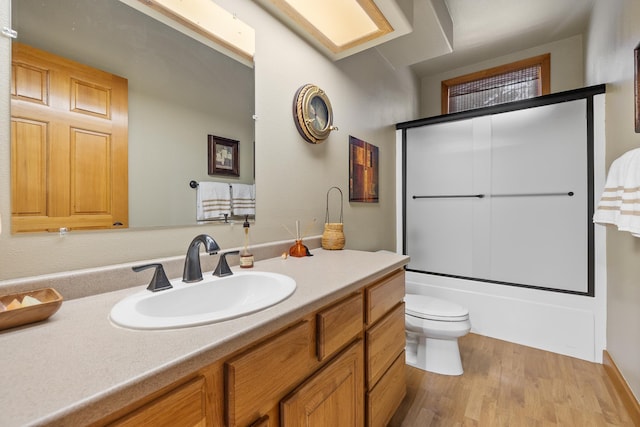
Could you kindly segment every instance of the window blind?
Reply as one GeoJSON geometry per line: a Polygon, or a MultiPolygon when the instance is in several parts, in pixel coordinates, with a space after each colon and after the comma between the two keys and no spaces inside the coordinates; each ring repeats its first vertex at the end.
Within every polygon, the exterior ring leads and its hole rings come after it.
{"type": "Polygon", "coordinates": [[[541,69],[539,65],[529,67],[500,74],[472,81],[449,86],[449,112],[452,113],[531,98],[541,95],[541,69]]]}

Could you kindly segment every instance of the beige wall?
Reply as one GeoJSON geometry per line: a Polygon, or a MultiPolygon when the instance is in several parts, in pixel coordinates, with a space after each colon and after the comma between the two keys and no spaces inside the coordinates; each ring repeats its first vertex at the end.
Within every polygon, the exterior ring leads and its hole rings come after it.
{"type": "MultiPolygon", "coordinates": [[[[606,157],[607,169],[614,160],[626,151],[640,147],[640,134],[634,133],[634,74],[633,51],[640,40],[640,3],[636,0],[614,0],[605,2],[595,2],[590,28],[586,41],[586,83],[589,85],[607,83],[606,106],[606,157]]],[[[614,227],[607,227],[607,348],[637,398],[640,398],[640,313],[640,239],[632,237],[629,233],[617,231],[614,227]]]]}
{"type": "MultiPolygon", "coordinates": [[[[327,59],[252,2],[221,0],[220,3],[256,29],[256,148],[257,222],[252,228],[252,241],[256,243],[292,238],[282,225],[294,229],[296,220],[300,220],[304,229],[317,220],[307,233],[320,235],[324,220],[326,191],[333,185],[341,187],[345,194],[344,224],[348,248],[371,250],[384,248],[393,249],[395,245],[394,124],[417,116],[417,84],[407,70],[392,70],[374,49],[335,63],[327,59]],[[307,82],[317,84],[328,93],[334,108],[334,124],[340,127],[323,144],[313,145],[304,142],[297,133],[291,117],[292,100],[296,89],[307,82]],[[348,203],[348,138],[350,134],[380,147],[380,204],[348,203]]],[[[199,233],[210,233],[224,249],[242,245],[242,228],[221,225],[128,231],[71,232],[64,237],[52,234],[14,236],[10,234],[9,157],[9,113],[10,40],[0,36],[0,213],[2,217],[2,232],[0,236],[0,280],[131,261],[183,254],[192,238],[199,233]]],[[[0,26],[9,26],[9,1],[0,0],[0,26]]]]}
{"type": "Polygon", "coordinates": [[[583,58],[583,51],[582,36],[578,35],[573,37],[542,45],[503,56],[486,60],[476,64],[451,70],[423,78],[421,82],[421,98],[420,113],[421,117],[429,117],[441,115],[441,81],[466,74],[547,53],[551,53],[551,92],[553,93],[584,87],[583,58]]]}

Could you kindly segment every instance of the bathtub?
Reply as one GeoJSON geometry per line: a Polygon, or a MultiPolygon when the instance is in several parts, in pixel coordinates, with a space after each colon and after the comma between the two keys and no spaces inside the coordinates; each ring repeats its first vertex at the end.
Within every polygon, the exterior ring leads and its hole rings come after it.
{"type": "Polygon", "coordinates": [[[468,307],[473,333],[595,362],[602,363],[602,351],[605,347],[606,309],[603,296],[589,297],[468,280],[407,271],[406,276],[406,293],[425,295],[449,300],[468,307]]]}

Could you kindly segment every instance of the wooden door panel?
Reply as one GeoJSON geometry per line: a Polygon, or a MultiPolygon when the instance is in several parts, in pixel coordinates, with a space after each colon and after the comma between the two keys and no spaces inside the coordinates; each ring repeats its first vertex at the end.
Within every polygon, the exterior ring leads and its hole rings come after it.
{"type": "Polygon", "coordinates": [[[111,175],[110,171],[111,159],[111,150],[110,135],[96,133],[72,128],[71,147],[71,210],[72,214],[106,214],[110,212],[111,202],[111,175]]]}
{"type": "Polygon", "coordinates": [[[49,74],[47,69],[26,65],[28,64],[12,64],[11,96],[26,101],[47,105],[48,103],[48,88],[49,74]]]}
{"type": "Polygon", "coordinates": [[[51,120],[49,125],[50,131],[50,137],[48,155],[48,163],[49,169],[47,175],[48,182],[47,191],[47,200],[48,206],[46,214],[47,217],[69,217],[70,213],[70,174],[69,163],[70,159],[69,146],[69,134],[68,127],[64,124],[57,120],[51,120]]]}
{"type": "Polygon", "coordinates": [[[71,96],[70,111],[83,114],[89,114],[108,119],[111,117],[111,91],[109,88],[72,78],[71,81],[71,96]]]}
{"type": "Polygon", "coordinates": [[[46,177],[47,167],[46,161],[47,157],[47,123],[21,119],[11,119],[11,162],[12,184],[11,188],[12,204],[12,214],[29,215],[45,215],[47,206],[47,181],[46,177]]]}

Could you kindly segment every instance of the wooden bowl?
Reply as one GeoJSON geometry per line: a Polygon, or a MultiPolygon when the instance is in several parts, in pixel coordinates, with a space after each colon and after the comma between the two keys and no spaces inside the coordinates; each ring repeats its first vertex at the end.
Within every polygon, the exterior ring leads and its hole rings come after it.
{"type": "Polygon", "coordinates": [[[6,307],[16,298],[20,303],[25,296],[30,296],[39,300],[42,303],[14,309],[0,311],[0,330],[2,330],[47,319],[59,309],[63,300],[62,296],[53,288],[42,289],[0,296],[0,301],[6,307]]]}

